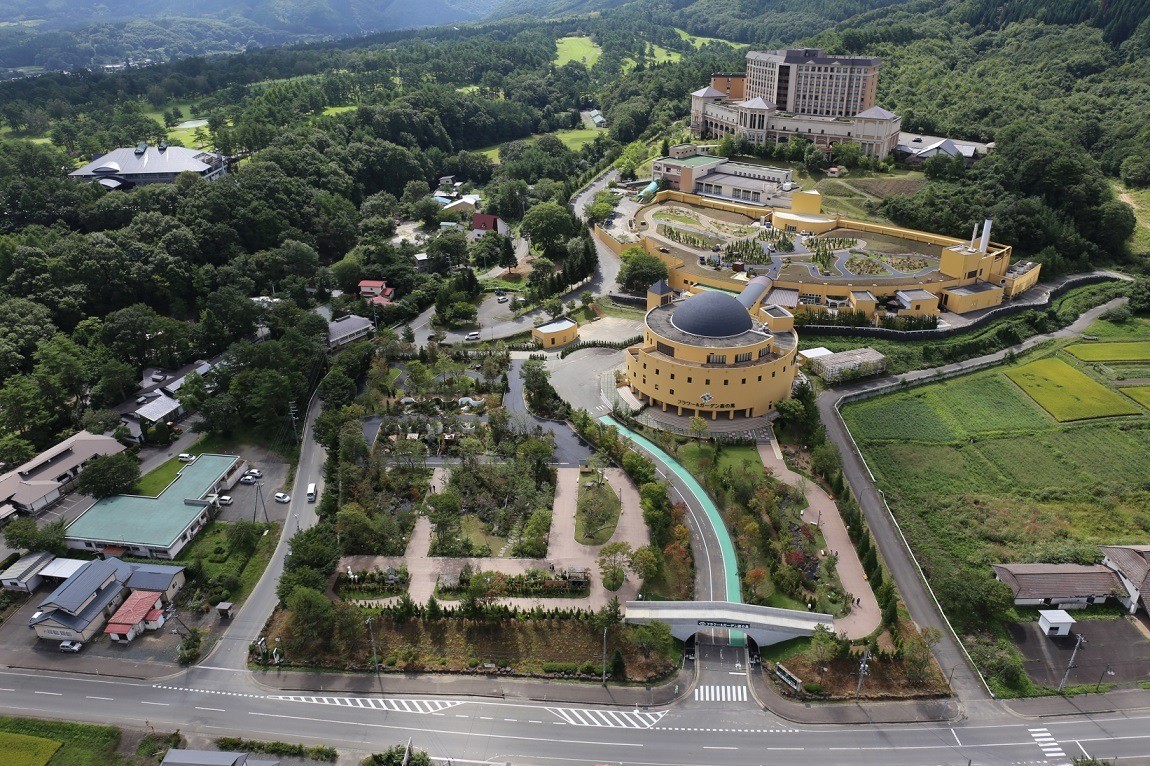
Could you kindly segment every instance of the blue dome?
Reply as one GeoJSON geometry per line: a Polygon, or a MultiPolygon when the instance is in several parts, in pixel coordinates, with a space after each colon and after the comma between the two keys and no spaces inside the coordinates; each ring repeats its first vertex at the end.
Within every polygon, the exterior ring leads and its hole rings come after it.
{"type": "Polygon", "coordinates": [[[671,323],[681,331],[702,337],[719,338],[738,335],[752,329],[753,324],[747,309],[733,296],[726,293],[714,291],[703,291],[687,299],[676,307],[671,317],[671,323]]]}

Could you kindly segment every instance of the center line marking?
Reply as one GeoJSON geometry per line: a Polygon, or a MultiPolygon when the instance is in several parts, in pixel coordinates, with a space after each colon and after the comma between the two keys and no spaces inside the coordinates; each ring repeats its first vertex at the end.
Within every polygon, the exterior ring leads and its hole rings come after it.
{"type": "Polygon", "coordinates": [[[107,701],[114,701],[113,698],[104,697],[96,696],[86,696],[87,699],[107,701]]]}
{"type": "Polygon", "coordinates": [[[144,701],[140,701],[140,704],[152,705],[157,706],[170,706],[170,703],[163,703],[144,701]]]}
{"type": "Polygon", "coordinates": [[[200,710],[216,712],[227,712],[223,709],[214,708],[206,707],[195,707],[195,709],[200,710]]]}
{"type": "Polygon", "coordinates": [[[34,694],[42,695],[57,696],[63,696],[62,693],[49,692],[45,691],[34,691],[34,694]]]}
{"type": "Polygon", "coordinates": [[[737,747],[729,746],[703,746],[703,749],[724,750],[737,750],[737,747]]]}

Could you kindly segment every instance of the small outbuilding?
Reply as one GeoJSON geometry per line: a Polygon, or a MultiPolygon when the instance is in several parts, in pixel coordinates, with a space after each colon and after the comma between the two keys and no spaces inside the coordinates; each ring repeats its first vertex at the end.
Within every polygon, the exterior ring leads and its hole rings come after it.
{"type": "Polygon", "coordinates": [[[1044,635],[1053,637],[1064,636],[1068,636],[1072,625],[1076,622],[1066,610],[1039,610],[1039,626],[1044,635]]]}
{"type": "Polygon", "coordinates": [[[541,348],[551,348],[565,345],[578,340],[578,324],[569,318],[563,317],[537,327],[532,330],[532,338],[541,348]]]}
{"type": "Polygon", "coordinates": [[[47,552],[31,552],[21,557],[0,575],[4,590],[31,593],[37,589],[43,581],[42,571],[55,558],[54,554],[47,552]]]}

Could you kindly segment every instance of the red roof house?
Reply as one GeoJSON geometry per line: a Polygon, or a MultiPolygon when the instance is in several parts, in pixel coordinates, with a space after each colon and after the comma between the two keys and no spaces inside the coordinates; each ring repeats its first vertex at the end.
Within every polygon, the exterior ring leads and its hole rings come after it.
{"type": "MultiPolygon", "coordinates": [[[[129,642],[145,630],[145,622],[157,622],[152,619],[153,613],[161,610],[161,593],[153,591],[133,591],[110,619],[103,633],[110,635],[113,641],[129,642]]],[[[157,617],[162,617],[162,613],[157,617]]]]}
{"type": "Polygon", "coordinates": [[[475,213],[472,218],[472,227],[473,237],[477,238],[489,231],[494,231],[500,234],[505,235],[509,234],[511,228],[499,216],[492,214],[475,213]]]}

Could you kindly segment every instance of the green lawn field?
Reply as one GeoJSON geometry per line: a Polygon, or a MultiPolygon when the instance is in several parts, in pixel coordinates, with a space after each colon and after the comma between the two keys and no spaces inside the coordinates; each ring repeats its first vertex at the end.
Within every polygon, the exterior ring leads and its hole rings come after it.
{"type": "Polygon", "coordinates": [[[1066,351],[1084,361],[1092,362],[1097,361],[1131,362],[1150,361],[1150,341],[1134,341],[1132,342],[1094,342],[1075,344],[1067,347],[1066,351]]]}
{"type": "Polygon", "coordinates": [[[1132,386],[1118,389],[1124,394],[1150,410],[1150,386],[1132,386]]]}
{"type": "Polygon", "coordinates": [[[3,756],[3,763],[7,766],[46,766],[61,745],[60,742],[43,738],[0,732],[0,752],[3,756]]]}
{"type": "Polygon", "coordinates": [[[1007,370],[1005,374],[1058,421],[1062,422],[1120,415],[1137,414],[1141,411],[1125,398],[1059,359],[1051,357],[1034,361],[1020,367],[1007,370]]]}
{"type": "MultiPolygon", "coordinates": [[[[557,131],[547,134],[540,134],[531,136],[523,140],[532,144],[544,135],[552,135],[558,138],[567,147],[573,151],[578,151],[585,145],[595,140],[598,135],[605,133],[605,129],[593,128],[578,128],[557,131]]],[[[487,156],[494,161],[498,161],[500,145],[496,145],[474,150],[487,156]]]]}
{"type": "Polygon", "coordinates": [[[121,736],[120,730],[111,726],[100,726],[24,718],[0,717],[0,736],[11,735],[23,735],[46,743],[52,746],[45,759],[33,760],[30,753],[23,757],[20,750],[15,751],[17,757],[12,757],[7,741],[0,738],[0,762],[5,766],[109,766],[128,766],[128,762],[115,752],[121,736]]]}
{"type": "Polygon", "coordinates": [[[576,61],[582,62],[589,68],[593,66],[600,57],[602,50],[590,37],[582,36],[570,36],[561,38],[556,41],[557,53],[554,63],[559,66],[576,61]]]}
{"type": "Polygon", "coordinates": [[[692,35],[684,30],[676,28],[675,31],[682,39],[690,43],[693,47],[698,48],[710,43],[720,43],[735,48],[742,47],[742,44],[719,38],[698,36],[692,35]]]}

